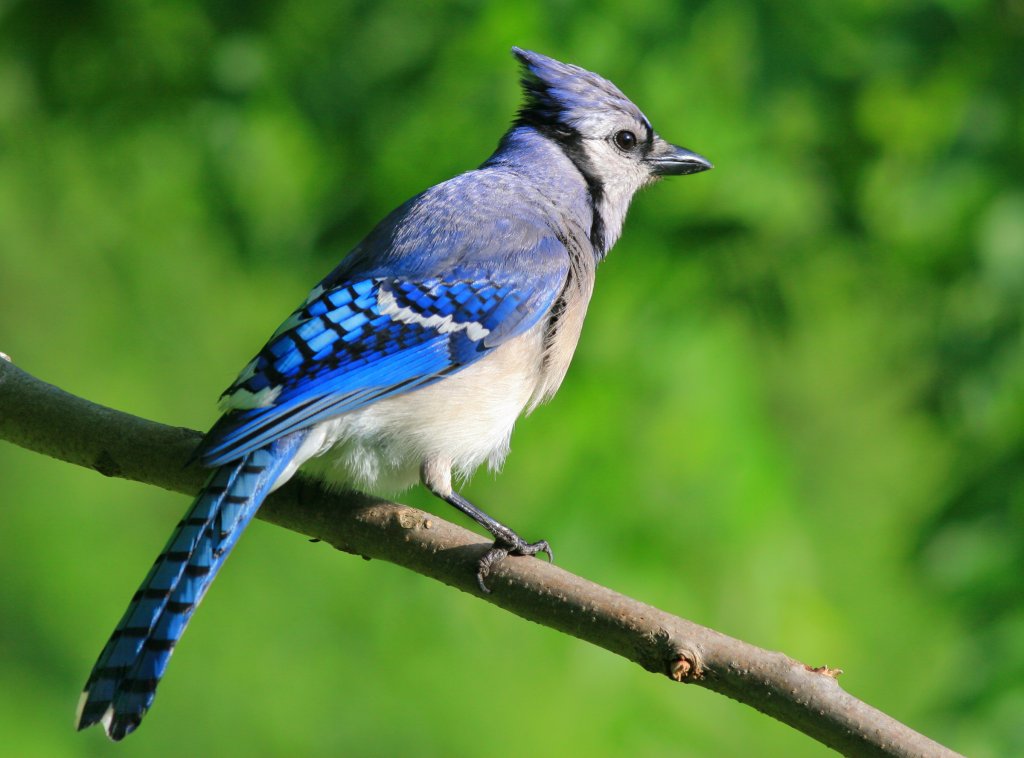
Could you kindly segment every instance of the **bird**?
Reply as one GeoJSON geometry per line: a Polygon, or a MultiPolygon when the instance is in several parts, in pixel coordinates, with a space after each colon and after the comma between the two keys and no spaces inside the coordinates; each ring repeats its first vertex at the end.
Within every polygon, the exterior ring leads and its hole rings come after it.
{"type": "Polygon", "coordinates": [[[493,153],[482,165],[423,191],[390,213],[314,288],[224,392],[219,405],[222,414],[200,443],[192,458],[212,473],[156,560],[96,662],[80,698],[75,724],[79,730],[99,723],[114,742],[135,731],[150,708],[174,648],[213,579],[265,498],[303,466],[330,481],[372,492],[396,492],[418,483],[487,529],[495,541],[477,564],[477,580],[484,593],[491,568],[508,556],[552,555],[547,540],[529,542],[462,496],[453,486],[485,463],[497,470],[505,459],[514,422],[554,395],[564,379],[578,341],[595,282],[595,269],[619,238],[633,195],[662,177],[697,173],[713,168],[707,158],[660,138],[640,109],[607,79],[577,66],[514,46],[511,51],[520,64],[523,104],[493,153]]]}

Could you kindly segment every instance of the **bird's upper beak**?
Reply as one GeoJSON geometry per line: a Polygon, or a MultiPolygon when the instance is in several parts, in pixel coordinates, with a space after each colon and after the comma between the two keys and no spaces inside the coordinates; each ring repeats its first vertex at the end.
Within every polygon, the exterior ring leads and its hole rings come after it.
{"type": "Polygon", "coordinates": [[[698,154],[679,146],[674,145],[660,138],[656,137],[652,148],[646,157],[646,161],[650,164],[652,173],[657,176],[684,175],[692,174],[711,169],[713,165],[709,160],[698,154]]]}

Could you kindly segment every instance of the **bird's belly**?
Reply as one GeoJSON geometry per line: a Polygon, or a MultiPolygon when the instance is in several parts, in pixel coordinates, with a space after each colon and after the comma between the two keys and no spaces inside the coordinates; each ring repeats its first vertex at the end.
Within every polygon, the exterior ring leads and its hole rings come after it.
{"type": "Polygon", "coordinates": [[[379,401],[323,423],[310,435],[315,457],[304,467],[332,482],[379,494],[395,493],[418,482],[421,463],[430,459],[447,459],[458,476],[468,476],[485,461],[492,468],[500,467],[508,451],[509,438],[515,422],[537,388],[541,373],[542,333],[538,327],[500,346],[484,359],[427,387],[379,401]]]}

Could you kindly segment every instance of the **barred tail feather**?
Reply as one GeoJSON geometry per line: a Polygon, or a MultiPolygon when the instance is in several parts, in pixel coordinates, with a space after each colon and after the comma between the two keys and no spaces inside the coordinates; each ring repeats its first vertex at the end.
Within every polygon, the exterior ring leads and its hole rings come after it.
{"type": "Polygon", "coordinates": [[[101,722],[108,736],[116,741],[133,732],[154,700],[155,692],[175,646],[195,610],[240,535],[297,452],[305,435],[302,431],[276,441],[214,471],[209,480],[155,562],[103,650],[88,679],[79,703],[75,724],[79,730],[101,722]]]}

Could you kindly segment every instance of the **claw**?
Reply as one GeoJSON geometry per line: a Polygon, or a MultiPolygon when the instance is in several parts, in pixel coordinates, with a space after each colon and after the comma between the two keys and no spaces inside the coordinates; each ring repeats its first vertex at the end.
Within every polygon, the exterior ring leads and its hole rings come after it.
{"type": "Polygon", "coordinates": [[[522,553],[525,555],[531,555],[535,556],[541,553],[545,554],[549,563],[553,563],[553,553],[547,541],[545,539],[527,546],[531,551],[527,553],[522,553]]]}
{"type": "Polygon", "coordinates": [[[490,572],[492,567],[509,555],[509,550],[502,547],[498,547],[496,542],[480,559],[478,563],[477,578],[480,589],[486,594],[490,594],[493,591],[486,585],[486,579],[490,572]]]}
{"type": "Polygon", "coordinates": [[[498,541],[482,556],[478,562],[477,578],[479,586],[484,594],[489,594],[493,591],[486,585],[486,579],[489,575],[492,568],[510,555],[521,556],[535,556],[543,552],[547,557],[549,562],[553,562],[553,554],[547,541],[543,540],[533,543],[527,543],[517,537],[518,541],[514,546],[498,541]]]}

